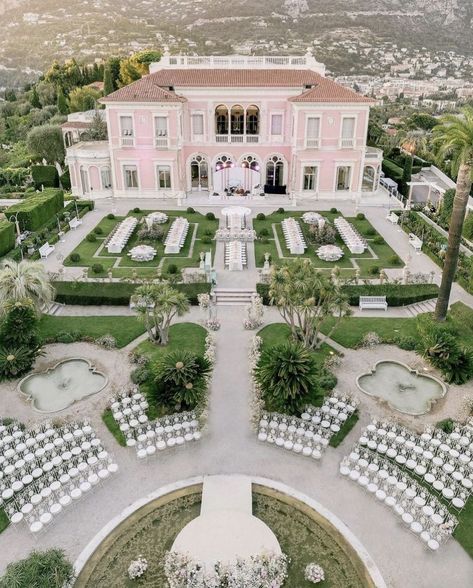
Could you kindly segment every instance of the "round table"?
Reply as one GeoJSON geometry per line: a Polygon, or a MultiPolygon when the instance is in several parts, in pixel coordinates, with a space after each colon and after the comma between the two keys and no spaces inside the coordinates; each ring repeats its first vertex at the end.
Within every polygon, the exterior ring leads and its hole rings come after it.
{"type": "Polygon", "coordinates": [[[140,262],[144,262],[153,260],[156,255],[156,249],[148,245],[137,245],[131,249],[128,253],[132,260],[140,262]]]}
{"type": "Polygon", "coordinates": [[[402,518],[403,522],[410,525],[413,521],[414,520],[412,515],[408,512],[404,512],[402,515],[402,518]]]}
{"type": "Polygon", "coordinates": [[[342,249],[335,245],[323,245],[316,250],[317,255],[321,260],[329,262],[337,261],[342,258],[344,254],[342,249]]]}
{"type": "Polygon", "coordinates": [[[426,505],[422,507],[422,510],[425,515],[430,517],[434,514],[434,510],[430,505],[426,505]]]}
{"type": "Polygon", "coordinates": [[[431,515],[431,520],[437,525],[438,525],[442,524],[444,520],[442,516],[436,513],[435,513],[431,515]]]}

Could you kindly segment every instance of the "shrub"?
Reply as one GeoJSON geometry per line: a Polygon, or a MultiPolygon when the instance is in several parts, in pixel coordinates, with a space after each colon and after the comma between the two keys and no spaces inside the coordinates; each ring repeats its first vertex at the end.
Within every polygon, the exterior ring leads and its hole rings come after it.
{"type": "Polygon", "coordinates": [[[136,214],[141,212],[141,209],[139,207],[135,207],[133,210],[133,213],[137,213],[136,214]]]}
{"type": "Polygon", "coordinates": [[[259,213],[256,215],[256,219],[262,221],[266,219],[266,215],[263,213],[259,213]]]}
{"type": "Polygon", "coordinates": [[[64,344],[73,343],[79,341],[82,337],[82,333],[79,331],[70,331],[72,332],[64,331],[59,331],[54,338],[54,341],[61,343],[66,343],[64,344]]]}
{"type": "Polygon", "coordinates": [[[259,231],[258,236],[261,237],[268,237],[269,235],[270,234],[268,229],[267,228],[263,228],[259,231]]]}
{"type": "Polygon", "coordinates": [[[313,225],[309,226],[308,233],[308,238],[309,242],[313,245],[334,244],[336,241],[337,233],[334,227],[327,222],[321,226],[317,225],[313,225]]]}
{"type": "Polygon", "coordinates": [[[399,337],[394,339],[393,342],[400,348],[407,351],[414,351],[417,347],[418,342],[417,339],[411,336],[401,336],[399,337]]]}
{"type": "Polygon", "coordinates": [[[206,378],[210,374],[211,368],[209,361],[205,358],[184,350],[180,350],[166,354],[153,365],[152,370],[155,377],[156,389],[156,398],[159,402],[169,406],[175,404],[183,408],[192,410],[202,401],[207,388],[206,378]]]}
{"type": "Polygon", "coordinates": [[[80,261],[81,257],[79,253],[72,253],[69,258],[71,262],[76,263],[77,263],[80,261]]]}
{"type": "Polygon", "coordinates": [[[115,219],[115,214],[111,213],[110,213],[108,214],[107,215],[107,219],[111,220],[115,219]]]}
{"type": "Polygon", "coordinates": [[[210,244],[212,241],[211,237],[207,236],[203,236],[201,239],[201,243],[206,244],[210,244]]]}
{"type": "Polygon", "coordinates": [[[195,212],[194,208],[190,207],[188,207],[186,211],[187,211],[188,214],[194,214],[195,212]]]}
{"type": "Polygon", "coordinates": [[[372,266],[371,266],[368,271],[369,274],[374,276],[378,276],[380,272],[380,267],[376,265],[372,266]]]}
{"type": "Polygon", "coordinates": [[[1,325],[0,336],[0,340],[4,346],[13,349],[24,348],[36,354],[40,347],[40,342],[37,327],[38,317],[31,302],[27,301],[18,301],[14,303],[9,303],[5,305],[6,314],[1,325]]]}
{"type": "Polygon", "coordinates": [[[140,240],[149,241],[162,241],[166,232],[166,230],[162,225],[154,224],[148,229],[147,225],[142,226],[138,232],[137,235],[140,240]]]}
{"type": "Polygon", "coordinates": [[[60,176],[60,183],[61,187],[65,190],[69,190],[71,189],[71,185],[69,168],[67,168],[64,173],[60,176]]]}
{"type": "Polygon", "coordinates": [[[179,270],[178,266],[176,264],[172,263],[167,266],[167,273],[173,275],[177,274],[179,270]]]}
{"type": "Polygon", "coordinates": [[[86,239],[87,241],[93,243],[91,242],[96,242],[97,240],[96,234],[92,233],[89,233],[86,237],[86,239]]]}
{"type": "Polygon", "coordinates": [[[368,236],[373,236],[377,235],[377,234],[376,230],[372,227],[368,227],[365,231],[365,235],[368,236]]]}
{"type": "Polygon", "coordinates": [[[7,379],[14,379],[24,374],[30,370],[36,358],[36,353],[25,347],[12,348],[4,347],[0,347],[0,380],[7,379]]]}
{"type": "Polygon", "coordinates": [[[35,185],[36,189],[41,189],[41,185],[45,188],[52,188],[59,187],[59,177],[57,169],[54,165],[34,165],[31,169],[31,173],[33,181],[35,185]]]}
{"type": "Polygon", "coordinates": [[[463,229],[463,236],[470,241],[473,240],[473,212],[468,212],[464,222],[463,229]]]}
{"type": "Polygon", "coordinates": [[[374,237],[373,242],[373,243],[377,245],[381,245],[385,244],[385,240],[379,235],[378,235],[374,237]]]}
{"type": "Polygon", "coordinates": [[[285,213],[285,209],[281,207],[279,208],[278,208],[276,212],[279,214],[283,214],[285,213]]]}
{"type": "Polygon", "coordinates": [[[0,256],[4,255],[10,251],[15,247],[15,225],[7,220],[0,220],[0,256]]]}
{"type": "Polygon", "coordinates": [[[102,235],[104,231],[103,230],[100,226],[96,226],[93,230],[93,232],[97,235],[102,235]]]}
{"type": "Polygon", "coordinates": [[[384,159],[382,165],[382,169],[386,176],[398,182],[402,179],[403,175],[403,168],[402,168],[392,161],[388,159],[384,159]]]}
{"type": "Polygon", "coordinates": [[[64,551],[57,549],[51,549],[42,552],[34,551],[26,558],[10,564],[7,566],[5,574],[0,581],[2,588],[61,588],[72,583],[74,578],[74,569],[72,564],[66,557],[64,551]]]}
{"type": "Polygon", "coordinates": [[[330,210],[330,213],[334,214],[338,213],[338,209],[334,207],[333,206],[330,210]]]}
{"type": "Polygon", "coordinates": [[[359,220],[365,220],[365,218],[366,218],[364,213],[359,213],[356,215],[356,219],[359,220]]]}
{"type": "Polygon", "coordinates": [[[211,221],[215,220],[216,218],[214,213],[213,212],[210,212],[206,213],[206,218],[211,221]]]}
{"type": "MultiPolygon", "coordinates": [[[[342,286],[342,292],[348,296],[350,305],[355,306],[359,305],[359,296],[386,296],[387,300],[389,306],[401,306],[415,303],[434,298],[438,296],[438,286],[435,284],[410,284],[406,285],[400,284],[388,284],[378,284],[350,285],[342,286]]],[[[257,289],[259,293],[259,285],[258,284],[257,289]]]]}
{"type": "Polygon", "coordinates": [[[40,193],[34,195],[8,208],[6,212],[7,219],[12,214],[17,214],[21,228],[31,231],[36,231],[53,219],[58,212],[63,212],[64,208],[64,194],[62,190],[52,189],[48,189],[40,193]]]}
{"type": "Polygon", "coordinates": [[[389,257],[388,261],[390,265],[399,265],[401,264],[401,260],[398,255],[397,256],[396,254],[389,257]]]}
{"type": "Polygon", "coordinates": [[[298,414],[305,405],[311,403],[316,405],[323,394],[319,386],[319,370],[313,354],[299,343],[288,342],[283,344],[263,349],[259,360],[254,372],[255,378],[262,391],[266,409],[292,414],[298,414]]]}
{"type": "Polygon", "coordinates": [[[149,380],[150,376],[150,371],[146,365],[138,367],[130,373],[130,377],[133,383],[138,385],[143,384],[149,380]]]}
{"type": "Polygon", "coordinates": [[[203,235],[206,236],[213,237],[214,233],[215,232],[210,229],[206,229],[203,231],[203,235]]]}
{"type": "Polygon", "coordinates": [[[448,418],[443,420],[436,423],[436,427],[448,434],[451,434],[453,431],[455,426],[455,422],[452,418],[448,418]]]}
{"type": "Polygon", "coordinates": [[[102,264],[98,263],[96,263],[92,265],[92,272],[95,274],[100,274],[104,272],[104,268],[102,264]]]}
{"type": "Polygon", "coordinates": [[[117,347],[117,344],[116,339],[113,335],[109,334],[105,334],[95,340],[95,343],[107,349],[113,349],[117,347]]]}

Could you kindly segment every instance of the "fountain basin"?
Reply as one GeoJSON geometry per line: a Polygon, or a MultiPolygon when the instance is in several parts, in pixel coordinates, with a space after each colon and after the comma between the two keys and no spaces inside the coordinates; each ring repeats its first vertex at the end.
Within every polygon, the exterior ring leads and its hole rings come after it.
{"type": "Polygon", "coordinates": [[[107,385],[108,379],[103,373],[96,371],[94,365],[82,357],[63,360],[42,372],[37,372],[30,374],[21,380],[18,385],[20,392],[30,399],[33,409],[42,413],[54,413],[65,409],[74,403],[86,397],[99,392],[107,385]]]}
{"type": "Polygon", "coordinates": [[[377,397],[381,400],[387,402],[390,407],[402,413],[414,416],[419,416],[428,413],[436,401],[444,397],[447,392],[447,386],[439,379],[433,376],[421,373],[404,363],[393,360],[383,360],[377,362],[370,372],[358,376],[357,381],[358,388],[367,395],[377,397]]]}

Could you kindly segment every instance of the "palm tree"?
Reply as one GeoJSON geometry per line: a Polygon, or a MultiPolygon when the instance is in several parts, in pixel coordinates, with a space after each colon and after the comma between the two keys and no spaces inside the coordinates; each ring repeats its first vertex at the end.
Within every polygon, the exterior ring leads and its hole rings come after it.
{"type": "Polygon", "coordinates": [[[186,296],[182,293],[163,282],[164,283],[148,284],[138,287],[132,297],[132,301],[140,319],[143,321],[151,341],[163,345],[167,345],[169,338],[169,328],[173,319],[177,316],[182,316],[189,308],[189,302],[186,296]]]}
{"type": "Polygon", "coordinates": [[[0,266],[0,314],[5,313],[8,304],[28,299],[30,300],[36,312],[40,313],[43,308],[49,306],[54,297],[54,289],[49,281],[48,275],[44,267],[41,263],[33,261],[25,260],[18,262],[11,259],[4,259],[0,266]]]}
{"type": "Polygon", "coordinates": [[[472,184],[473,168],[473,107],[469,106],[462,109],[462,117],[451,114],[444,115],[441,119],[441,123],[433,129],[434,141],[438,148],[439,155],[452,159],[452,170],[457,172],[456,192],[455,194],[449,228],[448,245],[444,264],[440,289],[435,311],[435,318],[439,321],[445,321],[447,314],[449,301],[452,285],[454,280],[458,262],[463,225],[472,184]]]}

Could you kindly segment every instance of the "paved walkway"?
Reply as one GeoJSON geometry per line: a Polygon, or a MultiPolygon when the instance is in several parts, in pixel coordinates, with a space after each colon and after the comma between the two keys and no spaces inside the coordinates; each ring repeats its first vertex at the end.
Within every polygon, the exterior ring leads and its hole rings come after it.
{"type": "MultiPolygon", "coordinates": [[[[168,450],[146,464],[138,463],[134,451],[119,447],[101,421],[99,411],[91,411],[90,418],[108,448],[114,452],[121,471],[91,496],[83,500],[59,517],[53,526],[36,541],[23,526],[7,529],[0,537],[0,571],[11,561],[24,557],[34,548],[62,547],[73,560],[95,534],[110,520],[134,501],[166,484],[192,476],[206,474],[242,474],[264,476],[287,484],[317,500],[342,520],[364,544],[391,588],[464,588],[472,585],[473,561],[453,539],[436,554],[427,553],[421,542],[398,523],[398,519],[364,491],[338,476],[338,464],[369,419],[369,415],[363,411],[360,421],[344,443],[337,449],[329,448],[319,463],[258,442],[249,422],[251,400],[247,353],[253,333],[242,329],[243,308],[219,307],[218,313],[223,327],[216,333],[217,357],[210,394],[208,424],[202,440],[194,445],[168,450]]],[[[369,219],[383,234],[402,258],[408,254],[407,237],[385,221],[386,210],[369,208],[365,211],[369,219]]],[[[100,202],[77,233],[71,233],[59,247],[67,255],[110,207],[110,203],[100,202]]],[[[235,273],[241,287],[254,286],[252,271],[235,273]]],[[[425,272],[433,267],[438,277],[439,271],[426,256],[420,255],[414,263],[425,272]]],[[[458,288],[454,295],[473,306],[473,298],[458,288]]],[[[337,206],[347,214],[354,214],[354,204],[349,203],[337,206]]],[[[117,202],[117,212],[124,212],[131,207],[128,201],[117,202]]],[[[328,202],[299,208],[327,209],[334,205],[328,202]]],[[[87,307],[84,312],[106,313],[105,307],[94,309],[87,307]]],[[[151,204],[132,201],[134,205],[151,208],[151,204]]],[[[47,259],[48,269],[54,269],[54,259],[47,259]]],[[[194,308],[188,317],[195,320],[198,310],[194,308]]],[[[274,320],[274,310],[267,313],[267,320],[274,320]]],[[[171,208],[158,202],[154,208],[171,208]]],[[[19,406],[18,413],[24,413],[25,405],[19,406]]],[[[15,417],[14,412],[4,416],[15,417]]]]}

